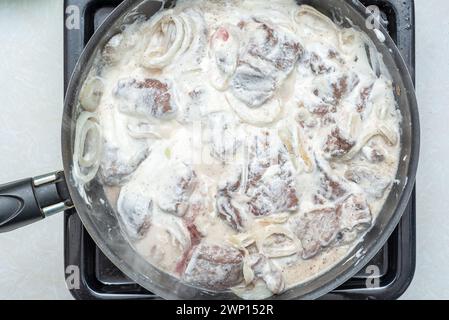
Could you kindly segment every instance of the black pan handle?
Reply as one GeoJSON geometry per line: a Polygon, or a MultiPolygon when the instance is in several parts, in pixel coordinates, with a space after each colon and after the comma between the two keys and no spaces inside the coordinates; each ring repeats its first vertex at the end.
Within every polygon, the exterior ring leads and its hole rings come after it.
{"type": "Polygon", "coordinates": [[[52,215],[69,209],[73,207],[63,172],[57,172],[38,177],[26,179],[0,186],[0,233],[8,232],[41,220],[52,215]]]}

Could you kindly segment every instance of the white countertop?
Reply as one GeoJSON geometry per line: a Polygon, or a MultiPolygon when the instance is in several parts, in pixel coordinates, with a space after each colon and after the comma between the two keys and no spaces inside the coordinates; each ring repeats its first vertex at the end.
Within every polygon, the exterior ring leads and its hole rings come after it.
{"type": "MultiPolygon", "coordinates": [[[[63,0],[1,0],[0,8],[0,183],[58,170],[62,167],[60,152],[60,129],[63,99],[63,30],[61,24],[63,20],[63,0]]],[[[417,184],[417,266],[414,281],[403,297],[407,299],[442,298],[449,299],[449,197],[447,192],[449,175],[447,160],[449,156],[449,21],[447,17],[449,2],[444,0],[416,0],[417,28],[416,49],[417,61],[417,90],[422,126],[422,140],[421,159],[417,184]]],[[[60,215],[8,234],[0,235],[0,299],[71,299],[65,285],[63,261],[63,221],[60,215]]]]}

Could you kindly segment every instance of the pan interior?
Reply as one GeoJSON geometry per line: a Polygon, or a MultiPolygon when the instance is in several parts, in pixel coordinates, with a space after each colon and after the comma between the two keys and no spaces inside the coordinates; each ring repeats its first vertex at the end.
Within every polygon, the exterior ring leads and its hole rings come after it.
{"type": "MultiPolygon", "coordinates": [[[[202,291],[182,283],[177,279],[158,270],[137,254],[123,235],[114,210],[108,205],[102,185],[96,180],[87,189],[88,205],[75,186],[72,175],[72,155],[74,146],[75,128],[74,119],[77,119],[77,100],[81,84],[83,83],[101,48],[116,34],[120,32],[122,26],[130,23],[142,14],[149,17],[167,5],[158,1],[143,1],[124,1],[109,17],[89,42],[76,68],[70,83],[66,98],[63,125],[63,158],[72,197],[78,212],[86,228],[101,250],[128,276],[147,289],[164,298],[203,299],[232,299],[237,298],[231,293],[217,293],[202,291]]],[[[393,42],[385,31],[381,29],[387,40],[381,43],[373,31],[366,28],[365,18],[360,13],[364,8],[358,2],[309,0],[297,3],[310,5],[333,19],[347,25],[351,24],[357,26],[371,37],[377,48],[381,53],[397,88],[396,100],[403,116],[401,138],[402,143],[401,162],[397,175],[398,183],[393,188],[374,226],[343,263],[337,265],[326,273],[298,287],[292,288],[275,299],[315,298],[333,289],[353,275],[370,260],[387,239],[398,222],[408,200],[415,179],[419,142],[416,103],[412,84],[404,63],[393,42]]]]}

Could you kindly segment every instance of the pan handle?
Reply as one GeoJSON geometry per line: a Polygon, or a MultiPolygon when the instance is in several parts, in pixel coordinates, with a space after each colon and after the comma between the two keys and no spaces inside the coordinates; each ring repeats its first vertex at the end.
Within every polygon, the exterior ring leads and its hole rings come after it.
{"type": "Polygon", "coordinates": [[[18,181],[0,186],[0,233],[8,232],[41,220],[51,215],[65,211],[73,207],[63,172],[56,172],[50,174],[18,181]]]}

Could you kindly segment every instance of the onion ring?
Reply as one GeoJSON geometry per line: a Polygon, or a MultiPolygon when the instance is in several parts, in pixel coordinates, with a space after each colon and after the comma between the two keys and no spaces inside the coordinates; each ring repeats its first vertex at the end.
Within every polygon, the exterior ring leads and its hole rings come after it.
{"type": "Polygon", "coordinates": [[[74,168],[73,166],[74,176],[80,184],[85,185],[94,179],[100,167],[101,149],[101,129],[95,114],[88,112],[82,112],[78,118],[76,126],[76,131],[73,156],[74,168]],[[89,132],[91,132],[96,135],[93,153],[89,153],[85,156],[86,147],[86,143],[89,132]]]}

